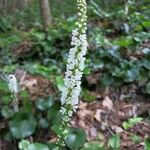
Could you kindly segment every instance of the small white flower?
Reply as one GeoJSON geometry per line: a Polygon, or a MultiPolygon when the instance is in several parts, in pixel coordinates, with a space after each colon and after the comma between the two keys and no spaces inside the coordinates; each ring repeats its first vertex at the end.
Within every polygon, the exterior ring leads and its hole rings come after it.
{"type": "Polygon", "coordinates": [[[18,87],[17,80],[15,76],[15,75],[12,74],[8,76],[8,85],[11,92],[17,94],[18,92],[18,87]]]}
{"type": "MultiPolygon", "coordinates": [[[[69,104],[72,105],[74,111],[76,109],[79,101],[79,97],[81,89],[81,80],[83,73],[84,65],[85,61],[85,57],[87,50],[87,45],[86,31],[87,29],[86,24],[87,26],[86,21],[87,18],[86,13],[87,9],[86,2],[85,0],[77,0],[78,8],[79,12],[78,13],[78,22],[75,23],[77,27],[77,28],[72,31],[72,36],[71,43],[72,47],[70,50],[69,55],[67,61],[67,67],[65,75],[64,83],[64,87],[62,91],[61,102],[62,105],[67,104],[65,105],[69,104]]],[[[70,112],[69,114],[70,118],[72,114],[70,112]]],[[[68,118],[64,118],[64,120],[68,120],[68,118]]],[[[64,112],[64,110],[61,111],[64,112]]]]}

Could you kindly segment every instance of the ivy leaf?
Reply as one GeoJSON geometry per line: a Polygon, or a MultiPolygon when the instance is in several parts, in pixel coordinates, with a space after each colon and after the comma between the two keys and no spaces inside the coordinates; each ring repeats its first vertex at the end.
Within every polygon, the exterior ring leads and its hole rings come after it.
{"type": "Polygon", "coordinates": [[[44,118],[40,118],[39,123],[40,127],[45,128],[46,128],[50,125],[49,124],[48,120],[44,118]]]}
{"type": "Polygon", "coordinates": [[[13,117],[15,113],[14,112],[14,111],[7,106],[3,106],[1,110],[1,113],[3,117],[7,119],[13,117]]]}
{"type": "Polygon", "coordinates": [[[116,45],[123,47],[127,47],[133,45],[134,43],[133,39],[130,37],[126,38],[119,39],[119,40],[114,42],[114,44],[118,44],[116,45]]]}
{"type": "Polygon", "coordinates": [[[141,138],[141,137],[135,134],[132,134],[131,136],[131,140],[136,144],[140,142],[141,138]]]}
{"type": "Polygon", "coordinates": [[[82,89],[82,94],[81,92],[82,96],[86,102],[91,102],[95,100],[96,98],[96,96],[91,94],[90,91],[89,91],[85,89],[83,91],[82,89]]]}
{"type": "Polygon", "coordinates": [[[57,103],[56,102],[53,106],[48,109],[47,117],[49,121],[56,119],[58,113],[60,109],[60,105],[57,103]]]}
{"type": "Polygon", "coordinates": [[[10,130],[13,136],[17,139],[21,139],[27,137],[31,135],[35,132],[37,125],[37,121],[33,115],[28,113],[19,113],[14,116],[14,117],[9,123],[10,130]]]}
{"type": "Polygon", "coordinates": [[[4,95],[6,96],[2,96],[2,102],[7,105],[12,101],[12,99],[11,95],[4,95]]]}
{"type": "Polygon", "coordinates": [[[148,29],[150,29],[150,21],[144,21],[140,23],[143,25],[142,26],[148,29]]]}
{"type": "Polygon", "coordinates": [[[134,117],[136,118],[131,118],[127,121],[123,122],[123,127],[125,130],[129,130],[127,129],[131,128],[136,124],[141,122],[143,118],[139,117],[134,117]]]}
{"type": "Polygon", "coordinates": [[[71,131],[67,136],[65,140],[66,145],[72,150],[76,150],[83,146],[86,140],[86,135],[84,131],[85,130],[79,129],[72,129],[71,131]]]}
{"type": "Polygon", "coordinates": [[[105,75],[100,78],[100,82],[103,86],[107,86],[112,85],[114,81],[112,77],[110,76],[112,75],[107,74],[105,75]]]}
{"type": "Polygon", "coordinates": [[[108,145],[112,148],[117,149],[115,150],[119,149],[120,145],[120,136],[117,134],[115,135],[109,140],[108,145]]]}
{"type": "Polygon", "coordinates": [[[19,149],[22,150],[28,150],[28,145],[29,147],[30,143],[28,140],[21,140],[18,145],[19,149]]]}
{"type": "Polygon", "coordinates": [[[59,124],[55,124],[50,128],[58,135],[63,136],[62,131],[62,129],[60,129],[60,125],[59,124]]]}
{"type": "Polygon", "coordinates": [[[143,119],[142,117],[134,117],[136,118],[131,118],[129,119],[129,123],[134,125],[141,122],[143,119]]]}
{"type": "Polygon", "coordinates": [[[31,144],[28,148],[28,150],[49,150],[49,147],[47,145],[39,143],[35,143],[31,144]]]}
{"type": "Polygon", "coordinates": [[[92,141],[94,142],[86,143],[84,144],[84,148],[80,149],[83,150],[104,150],[104,147],[103,149],[101,144],[98,143],[100,142],[92,141]]]}
{"type": "Polygon", "coordinates": [[[149,150],[150,148],[150,138],[146,138],[144,142],[144,150],[149,150]]]}
{"type": "Polygon", "coordinates": [[[54,103],[53,99],[50,97],[46,100],[41,98],[40,98],[37,100],[35,104],[38,109],[43,111],[44,110],[45,110],[51,107],[54,103]]]}
{"type": "Polygon", "coordinates": [[[126,78],[123,80],[126,82],[132,82],[136,80],[139,74],[139,70],[138,67],[134,67],[132,68],[127,70],[126,74],[126,78]]]}
{"type": "Polygon", "coordinates": [[[147,69],[150,70],[150,61],[146,59],[144,59],[143,61],[142,59],[141,65],[147,69]]]}
{"type": "Polygon", "coordinates": [[[47,108],[47,106],[45,100],[41,98],[40,98],[36,101],[35,106],[36,104],[37,109],[42,110],[46,110],[47,108]]]}

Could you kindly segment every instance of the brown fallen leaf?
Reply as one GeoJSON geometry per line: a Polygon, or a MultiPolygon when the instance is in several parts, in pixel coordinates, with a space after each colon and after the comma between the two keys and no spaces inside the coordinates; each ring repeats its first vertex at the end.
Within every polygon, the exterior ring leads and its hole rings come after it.
{"type": "Polygon", "coordinates": [[[111,99],[107,96],[106,96],[102,103],[102,105],[110,110],[113,110],[113,103],[111,99]]]}
{"type": "Polygon", "coordinates": [[[79,106],[78,108],[82,110],[86,109],[87,105],[87,103],[85,102],[80,101],[79,106]]]}
{"type": "Polygon", "coordinates": [[[101,118],[101,113],[104,112],[102,109],[97,109],[94,115],[94,117],[97,121],[101,122],[102,121],[101,118]]]}
{"type": "Polygon", "coordinates": [[[118,126],[114,126],[110,127],[114,130],[115,130],[115,132],[120,134],[121,133],[124,131],[123,128],[122,128],[118,126]]]}
{"type": "Polygon", "coordinates": [[[18,69],[15,71],[15,75],[18,81],[18,82],[20,85],[21,90],[24,90],[25,89],[29,91],[30,97],[31,100],[35,100],[40,97],[46,98],[50,95],[54,94],[55,93],[55,89],[53,83],[49,80],[43,77],[38,75],[39,76],[35,76],[28,74],[26,71],[18,69]]]}
{"type": "Polygon", "coordinates": [[[97,129],[95,127],[91,127],[90,130],[90,135],[95,138],[96,136],[97,138],[97,129]]]}

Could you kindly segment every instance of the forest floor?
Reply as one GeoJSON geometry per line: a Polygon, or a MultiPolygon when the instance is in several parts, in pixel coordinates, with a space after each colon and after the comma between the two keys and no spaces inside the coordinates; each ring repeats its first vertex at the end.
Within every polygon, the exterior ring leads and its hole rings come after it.
{"type": "MultiPolygon", "coordinates": [[[[116,144],[119,144],[120,150],[144,150],[145,139],[150,137],[150,86],[148,86],[150,79],[150,65],[149,61],[150,43],[148,32],[149,32],[149,21],[146,22],[143,16],[138,13],[134,14],[134,10],[132,15],[129,16],[128,21],[126,17],[121,19],[120,13],[115,12],[116,19],[112,17],[101,19],[98,17],[91,19],[91,23],[89,23],[89,31],[88,35],[89,41],[89,51],[87,55],[91,57],[87,59],[85,70],[88,69],[89,73],[85,73],[82,82],[82,89],[79,106],[77,110],[74,114],[70,122],[70,125],[75,128],[81,128],[85,130],[87,137],[87,142],[96,142],[107,150],[119,150],[112,147],[116,144]],[[105,79],[106,84],[115,78],[112,85],[104,86],[100,79],[105,79]],[[124,31],[126,26],[130,29],[129,33],[124,31]],[[147,86],[149,93],[145,91],[147,86]],[[116,50],[116,45],[121,48],[117,49],[116,50]]],[[[0,67],[6,71],[6,74],[14,73],[22,91],[26,89],[29,93],[29,99],[34,107],[31,106],[31,111],[38,119],[44,117],[51,123],[48,119],[46,112],[40,110],[35,107],[36,100],[50,96],[58,103],[60,96],[60,90],[57,84],[57,77],[63,77],[63,73],[67,51],[70,47],[70,36],[66,35],[72,30],[72,26],[67,23],[72,23],[71,21],[63,24],[64,18],[61,24],[56,25],[56,30],[52,28],[46,42],[43,30],[37,28],[29,29],[25,31],[20,31],[21,33],[14,31],[12,33],[8,30],[8,34],[1,35],[0,56],[0,67]],[[10,53],[7,54],[7,48],[10,53]],[[8,64],[12,61],[11,65],[8,64]]],[[[30,141],[43,143],[54,142],[58,139],[56,135],[49,126],[46,128],[39,127],[37,131],[32,134],[33,135],[25,139],[30,141]]],[[[10,141],[10,142],[0,138],[0,150],[17,150],[18,144],[21,140],[16,140],[14,136],[10,141]]],[[[10,132],[9,124],[9,120],[0,114],[0,134],[10,132]]],[[[22,102],[19,98],[19,106],[23,106],[22,102]]],[[[1,109],[4,103],[0,101],[0,107],[1,109]]],[[[0,90],[0,94],[5,94],[0,90]]],[[[5,139],[9,139],[7,134],[5,139]]]]}
{"type": "MultiPolygon", "coordinates": [[[[124,86],[120,88],[114,88],[110,87],[102,90],[97,85],[97,81],[101,74],[100,72],[96,72],[86,77],[86,81],[90,90],[90,94],[96,99],[92,102],[86,102],[82,97],[76,114],[75,113],[71,121],[71,126],[77,128],[82,128],[86,131],[88,141],[99,141],[101,144],[106,146],[109,139],[116,134],[120,135],[121,146],[121,150],[144,150],[144,140],[146,136],[149,137],[150,135],[150,127],[147,120],[145,118],[148,116],[150,108],[150,104],[147,96],[141,95],[139,89],[136,89],[136,85],[132,84],[124,86]]],[[[59,92],[55,90],[52,83],[46,79],[40,76],[33,76],[26,73],[23,83],[22,82],[23,88],[28,88],[33,101],[37,98],[35,97],[46,96],[50,92],[55,95],[59,92]],[[47,91],[43,89],[47,88],[47,91]]],[[[43,142],[49,141],[53,142],[57,140],[57,138],[53,132],[47,129],[43,129],[34,135],[33,140],[43,142]]],[[[12,150],[15,143],[10,143],[0,139],[0,150],[12,150]]],[[[0,125],[0,130],[4,129],[7,125],[5,121],[1,120],[0,125]]],[[[18,78],[22,78],[18,74],[18,78]]]]}

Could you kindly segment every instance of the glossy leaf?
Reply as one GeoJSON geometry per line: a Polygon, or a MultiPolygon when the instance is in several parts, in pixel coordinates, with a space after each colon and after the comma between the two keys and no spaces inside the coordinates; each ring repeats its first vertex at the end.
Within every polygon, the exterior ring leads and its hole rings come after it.
{"type": "Polygon", "coordinates": [[[85,132],[81,129],[72,129],[71,131],[67,136],[65,140],[66,145],[72,150],[76,150],[83,146],[86,140],[86,136],[85,132]]]}
{"type": "Polygon", "coordinates": [[[28,113],[19,113],[14,116],[14,117],[9,123],[10,130],[13,136],[17,139],[21,139],[27,137],[31,135],[35,132],[37,125],[37,121],[33,115],[28,113]]]}
{"type": "Polygon", "coordinates": [[[39,143],[35,143],[31,144],[28,148],[28,150],[49,150],[49,147],[47,145],[39,143]]]}

